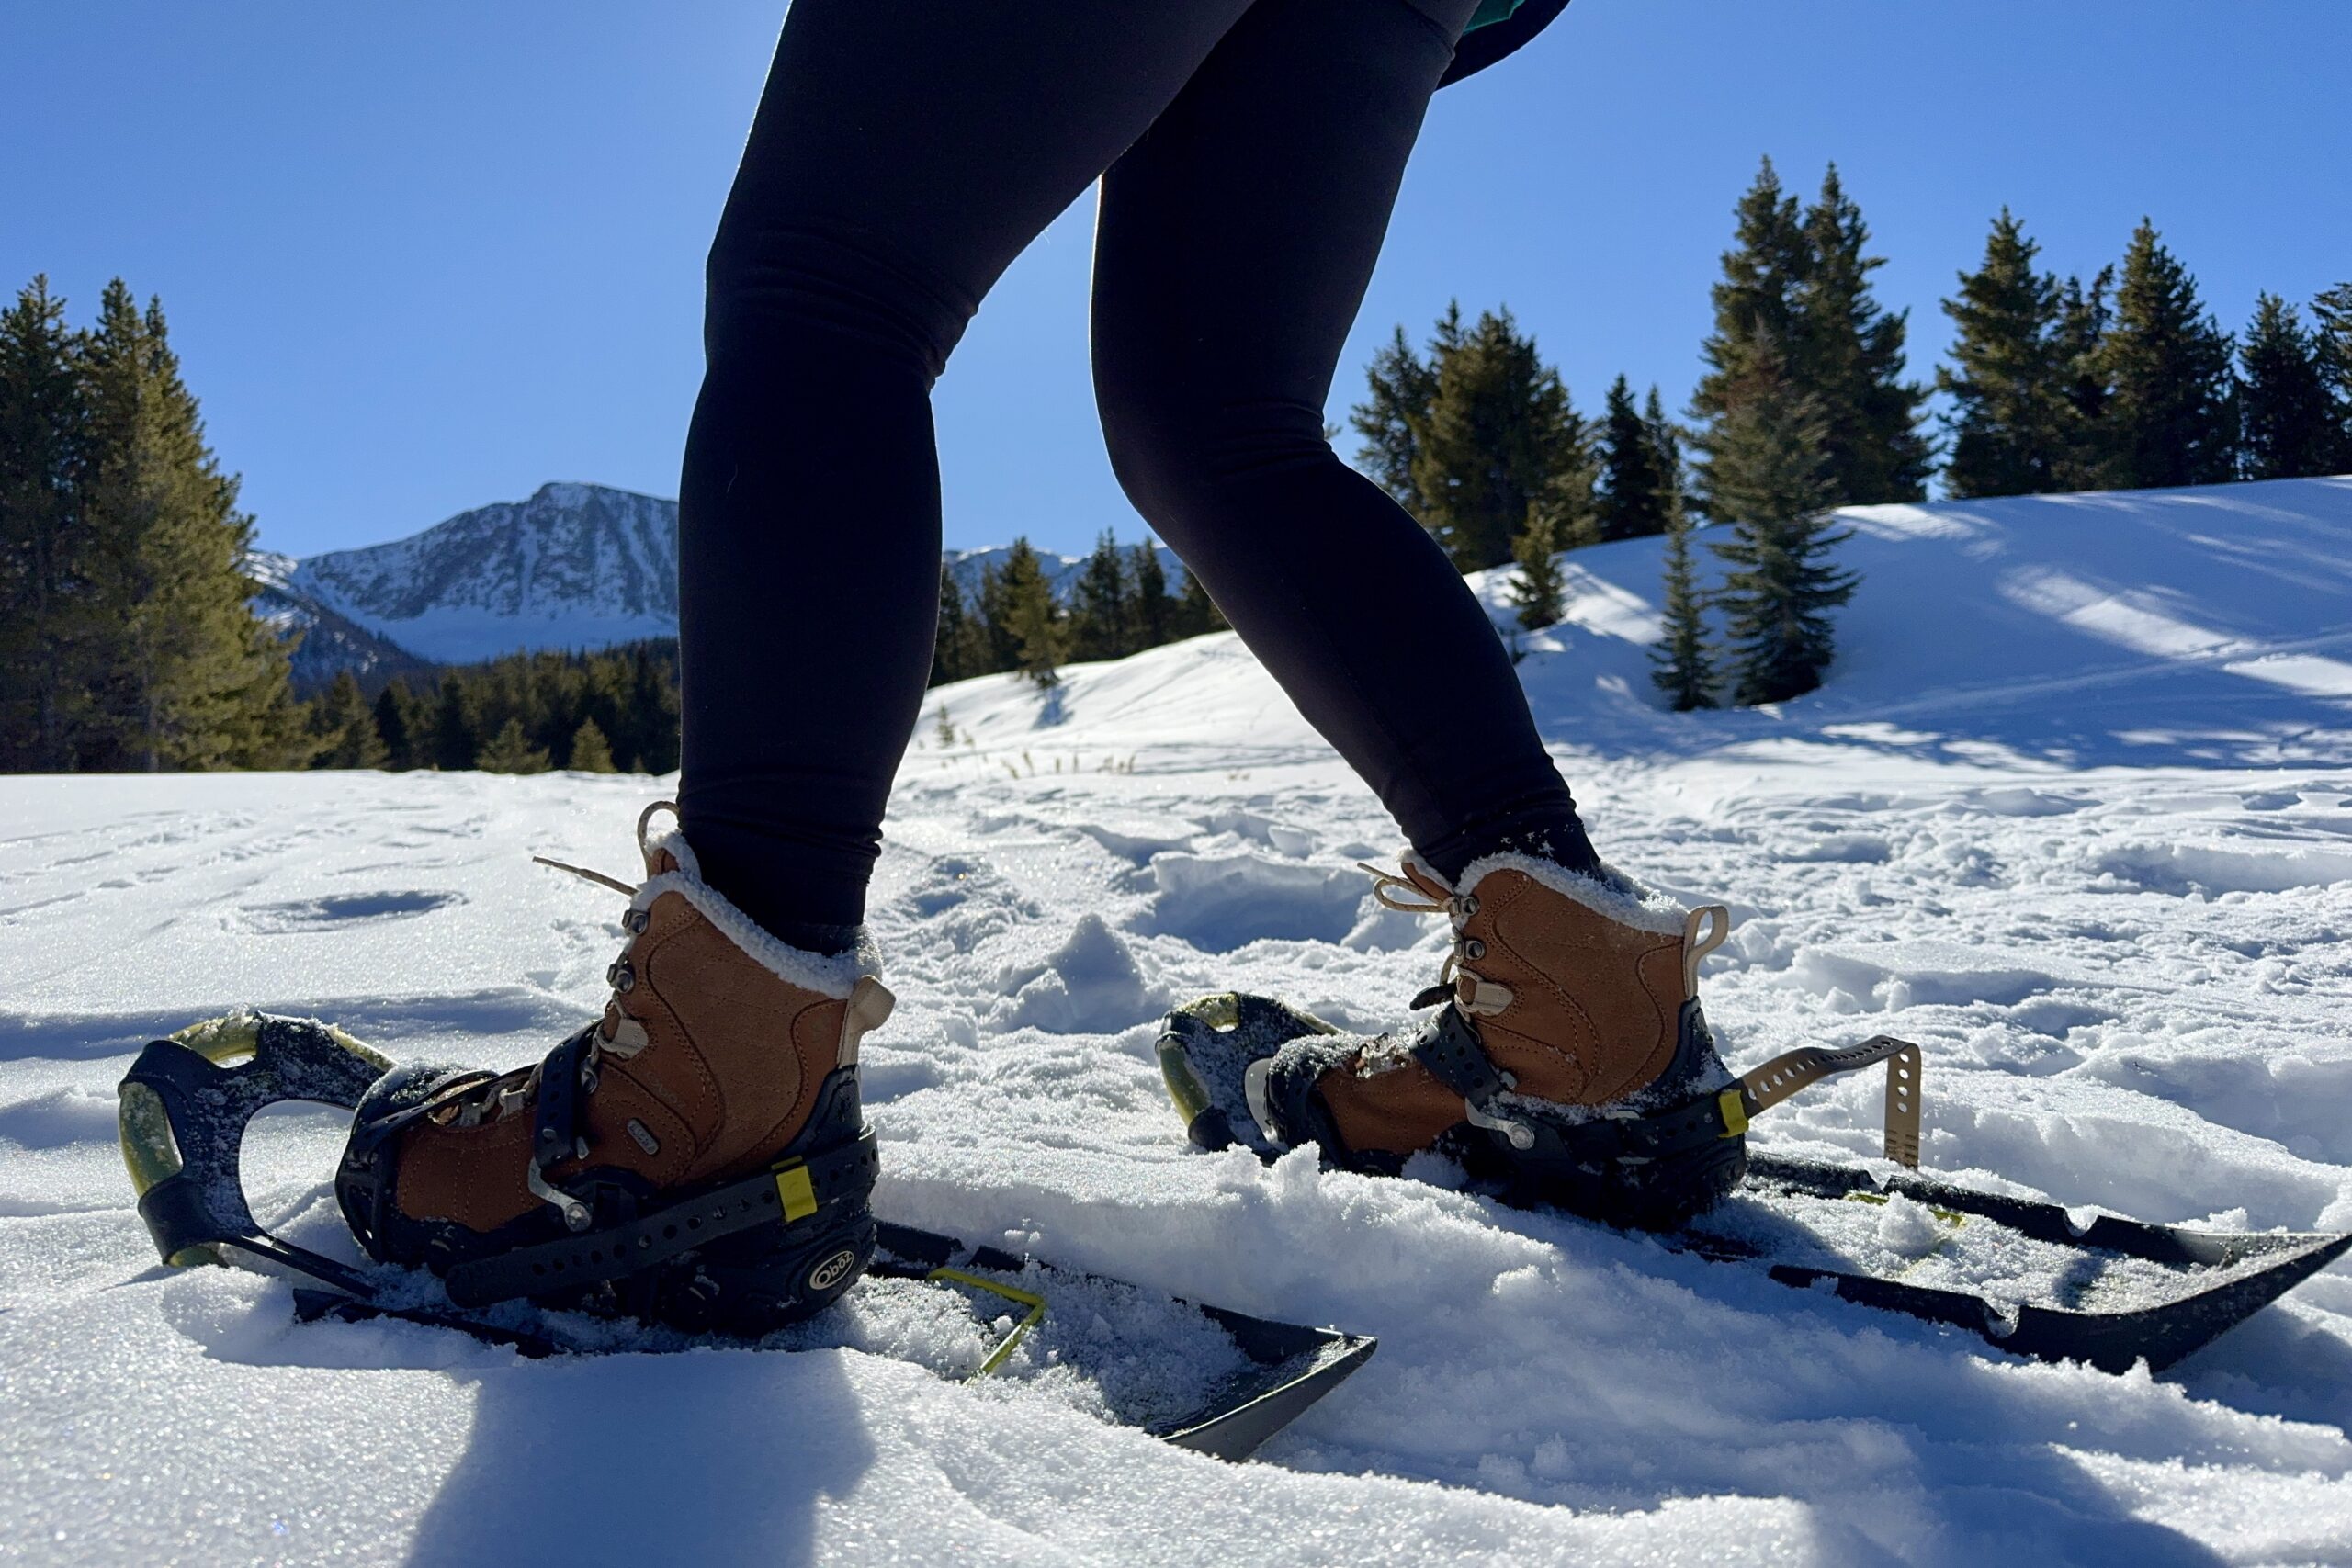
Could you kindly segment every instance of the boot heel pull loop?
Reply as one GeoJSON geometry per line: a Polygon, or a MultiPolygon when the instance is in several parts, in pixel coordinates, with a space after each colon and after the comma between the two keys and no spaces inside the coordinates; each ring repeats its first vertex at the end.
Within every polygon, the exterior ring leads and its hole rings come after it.
{"type": "Polygon", "coordinates": [[[1683,975],[1686,997],[1696,996],[1699,961],[1721,946],[1727,937],[1731,927],[1731,919],[1726,906],[1708,905],[1692,909],[1686,919],[1683,939],[1683,975]]]}
{"type": "Polygon", "coordinates": [[[837,1067],[851,1067],[857,1064],[859,1045],[863,1036],[887,1021],[895,1007],[895,996],[872,975],[861,976],[853,990],[845,1009],[837,1056],[837,1067]]]}

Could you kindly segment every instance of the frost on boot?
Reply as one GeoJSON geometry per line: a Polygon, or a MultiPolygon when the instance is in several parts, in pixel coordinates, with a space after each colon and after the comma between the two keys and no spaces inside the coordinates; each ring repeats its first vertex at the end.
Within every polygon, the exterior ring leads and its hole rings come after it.
{"type": "Polygon", "coordinates": [[[1695,995],[1697,964],[1727,933],[1727,912],[1713,905],[1690,911],[1611,871],[1588,875],[1513,853],[1475,862],[1454,886],[1408,858],[1401,875],[1376,872],[1375,896],[1389,908],[1448,917],[1453,943],[1440,982],[1415,1000],[1436,1010],[1406,1028],[1370,1040],[1340,1034],[1302,1014],[1250,998],[1213,1022],[1179,1014],[1163,1038],[1162,1065],[1200,1143],[1238,1136],[1266,1155],[1313,1142],[1335,1165],[1393,1175],[1413,1153],[1433,1149],[1458,1158],[1474,1178],[1520,1201],[1544,1202],[1620,1224],[1667,1227],[1712,1204],[1736,1184],[1745,1166],[1744,1137],[1721,1103],[1734,1080],[1718,1055],[1695,995]]]}
{"type": "Polygon", "coordinates": [[[874,1144],[858,1105],[858,1041],[887,1018],[892,1003],[865,953],[816,955],[776,942],[707,883],[681,833],[646,834],[659,802],[638,823],[646,879],[635,888],[592,872],[580,874],[629,895],[627,947],[607,971],[612,991],[600,1020],[561,1043],[538,1065],[501,1075],[444,1067],[396,1068],[360,1104],[336,1183],[344,1215],[372,1257],[440,1273],[461,1306],[528,1295],[698,1328],[754,1332],[820,1311],[855,1281],[873,1248],[874,1144]]]}

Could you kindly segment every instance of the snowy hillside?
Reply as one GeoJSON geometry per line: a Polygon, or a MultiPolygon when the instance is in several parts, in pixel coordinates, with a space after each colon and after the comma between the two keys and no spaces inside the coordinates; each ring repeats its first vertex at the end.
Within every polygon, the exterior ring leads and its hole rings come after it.
{"type": "MultiPolygon", "coordinates": [[[[1504,1209],[1437,1185],[1189,1153],[1152,1065],[1155,1016],[1186,996],[1233,986],[1277,993],[1353,1026],[1382,1023],[1442,963],[1440,932],[1374,904],[1354,860],[1393,853],[1393,829],[1227,634],[1069,671],[1052,694],[999,676],[938,691],[903,772],[871,911],[900,1009],[864,1049],[885,1214],[1238,1308],[1380,1335],[1370,1365],[1249,1465],[1209,1461],[1098,1423],[1045,1368],[969,1389],[856,1348],[539,1361],[414,1325],[293,1325],[286,1284],[247,1272],[157,1268],[115,1152],[113,1083],[146,1038],[241,1001],[336,1018],[394,1055],[511,1064],[537,1055],[600,1004],[620,901],[528,863],[531,852],[623,873],[635,807],[667,782],[593,776],[311,775],[0,780],[0,1553],[39,1562],[1407,1562],[2252,1563],[2352,1561],[2352,1272],[2339,1266],[2160,1378],[2054,1366],[1579,1223],[1504,1209]]],[[[1573,624],[1525,640],[1528,690],[1607,854],[1684,898],[1726,901],[1738,925],[1702,982],[1733,1066],[1889,1030],[1925,1046],[1926,1165],[1956,1179],[2161,1221],[2246,1230],[2352,1227],[2352,480],[1860,511],[1847,558],[1864,572],[1829,686],[1778,713],[1667,715],[1645,684],[1657,565],[1653,541],[1579,553],[1573,624]]],[[[245,1156],[258,1211],[297,1241],[348,1253],[326,1184],[340,1138],[332,1116],[288,1113],[255,1130],[245,1156]]],[[[1877,1084],[1829,1085],[1757,1122],[1761,1145],[1857,1161],[1877,1148],[1877,1084]]],[[[833,1344],[875,1332],[853,1301],[833,1344]]]]}

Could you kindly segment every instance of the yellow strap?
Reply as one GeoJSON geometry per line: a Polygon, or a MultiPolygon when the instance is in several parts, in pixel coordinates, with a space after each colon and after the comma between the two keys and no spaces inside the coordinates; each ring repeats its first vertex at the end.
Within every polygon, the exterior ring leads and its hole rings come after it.
{"type": "Polygon", "coordinates": [[[788,1166],[777,1168],[775,1173],[775,1185],[786,1221],[797,1221],[816,1213],[819,1206],[808,1172],[804,1163],[796,1161],[788,1166]]]}
{"type": "Polygon", "coordinates": [[[1729,1137],[1744,1134],[1750,1123],[1744,1104],[1742,1089],[1736,1087],[1724,1090],[1719,1097],[1719,1110],[1726,1129],[1721,1136],[1729,1137]]]}
{"type": "Polygon", "coordinates": [[[941,1267],[932,1270],[927,1280],[952,1281],[1001,1296],[1029,1307],[1030,1311],[985,1358],[978,1368],[965,1382],[975,1382],[998,1369],[1034,1326],[1043,1320],[1047,1308],[1045,1296],[952,1268],[941,1267]]]}

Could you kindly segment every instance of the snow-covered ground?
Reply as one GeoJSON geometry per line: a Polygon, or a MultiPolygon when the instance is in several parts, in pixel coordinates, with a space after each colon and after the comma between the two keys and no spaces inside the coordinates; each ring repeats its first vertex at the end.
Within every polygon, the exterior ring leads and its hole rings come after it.
{"type": "MultiPolygon", "coordinates": [[[[239,1002],[334,1017],[391,1054],[518,1062],[590,1014],[617,939],[611,896],[529,864],[531,852],[627,873],[628,821],[661,780],[365,774],[0,780],[0,1554],[43,1562],[2352,1562],[2352,1271],[2330,1271],[2161,1379],[2054,1367],[1580,1224],[1504,1210],[1440,1187],[1187,1152],[1151,1064],[1155,1016],[1189,994],[1242,986],[1372,1027],[1435,973],[1440,933],[1372,904],[1353,861],[1393,853],[1393,829],[1230,636],[1075,671],[1048,696],[999,677],[941,691],[905,768],[873,906],[900,1010],[865,1052],[888,1215],[1231,1306],[1381,1335],[1370,1366],[1247,1466],[1177,1452],[1018,1384],[967,1389],[857,1350],[627,1356],[541,1364],[418,1326],[291,1325],[286,1285],[246,1272],[157,1269],[114,1151],[114,1080],[145,1039],[239,1002]]],[[[2153,1220],[2250,1229],[2352,1226],[2352,479],[2157,494],[1864,510],[1847,558],[1865,573],[1830,686],[1779,713],[1671,716],[1651,703],[1640,643],[1654,633],[1655,543],[1581,553],[1570,625],[1524,640],[1529,694],[1609,855],[1685,898],[1727,901],[1740,924],[1703,984],[1736,1066],[1794,1045],[1897,1032],[1926,1046],[1928,1167],[2153,1220]]],[[[332,1236],[332,1117],[273,1119],[247,1151],[259,1210],[314,1240],[332,1236]]],[[[1854,1159],[1874,1153],[1878,1085],[1831,1085],[1758,1122],[1760,1143],[1854,1159]]]]}

